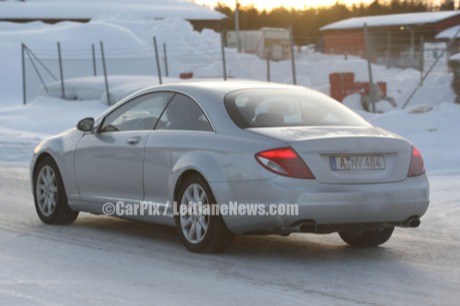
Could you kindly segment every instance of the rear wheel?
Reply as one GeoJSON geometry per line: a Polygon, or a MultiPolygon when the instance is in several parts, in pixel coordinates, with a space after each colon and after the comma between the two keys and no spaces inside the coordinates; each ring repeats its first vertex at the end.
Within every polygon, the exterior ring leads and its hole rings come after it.
{"type": "Polygon", "coordinates": [[[179,235],[185,247],[193,252],[200,253],[212,253],[221,252],[227,249],[231,244],[234,238],[234,234],[228,229],[220,215],[212,215],[204,212],[203,208],[207,205],[216,203],[215,199],[208,184],[201,176],[196,175],[186,178],[181,185],[178,192],[178,203],[187,208],[187,210],[178,208],[179,215],[175,217],[179,235]]]}
{"type": "Polygon", "coordinates": [[[45,157],[38,164],[34,173],[34,181],[33,179],[35,208],[40,219],[47,224],[70,224],[77,218],[78,213],[71,210],[67,202],[67,197],[61,175],[55,162],[51,157],[45,157]]]}
{"type": "Polygon", "coordinates": [[[355,247],[375,247],[387,242],[390,238],[394,230],[394,227],[388,227],[373,231],[351,232],[339,232],[341,239],[348,244],[355,247]]]}

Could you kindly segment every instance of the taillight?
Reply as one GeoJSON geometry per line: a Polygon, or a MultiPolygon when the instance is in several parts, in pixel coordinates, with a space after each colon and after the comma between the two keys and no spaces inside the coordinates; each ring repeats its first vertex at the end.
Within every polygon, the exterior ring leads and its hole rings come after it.
{"type": "Polygon", "coordinates": [[[309,179],[313,179],[315,178],[311,171],[308,167],[300,157],[293,149],[289,148],[280,148],[276,149],[260,152],[255,155],[257,161],[265,168],[270,171],[280,175],[297,178],[309,179]]]}
{"type": "Polygon", "coordinates": [[[412,147],[412,153],[410,165],[408,173],[408,177],[412,177],[421,175],[425,173],[425,171],[424,162],[420,152],[414,147],[412,147]]]}

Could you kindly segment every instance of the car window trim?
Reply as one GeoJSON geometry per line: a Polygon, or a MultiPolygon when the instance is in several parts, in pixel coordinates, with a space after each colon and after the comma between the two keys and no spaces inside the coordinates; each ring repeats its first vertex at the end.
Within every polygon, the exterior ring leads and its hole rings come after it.
{"type": "MultiPolygon", "coordinates": [[[[133,97],[129,100],[120,105],[110,112],[104,116],[99,125],[97,128],[96,134],[104,133],[101,130],[106,120],[106,118],[127,104],[135,99],[137,99],[147,95],[159,93],[172,93],[171,97],[167,102],[165,106],[160,114],[157,121],[152,129],[147,130],[147,131],[151,131],[155,128],[158,123],[159,119],[175,95],[175,92],[170,90],[163,90],[159,91],[155,91],[151,92],[143,93],[137,96],[133,97]]],[[[116,132],[120,132],[122,131],[118,131],[116,132]]]]}
{"type": "MultiPolygon", "coordinates": [[[[172,101],[176,94],[181,94],[189,98],[195,102],[201,110],[205,116],[212,129],[212,131],[203,131],[201,132],[216,133],[216,130],[214,125],[210,119],[210,117],[208,114],[199,102],[192,96],[180,90],[167,90],[164,92],[170,92],[174,93],[174,94],[168,102],[163,111],[160,115],[159,120],[163,114],[168,106],[172,101]]],[[[156,126],[155,124],[154,130],[156,130],[156,126]]],[[[179,130],[182,131],[189,131],[187,130],[179,130]]]]}

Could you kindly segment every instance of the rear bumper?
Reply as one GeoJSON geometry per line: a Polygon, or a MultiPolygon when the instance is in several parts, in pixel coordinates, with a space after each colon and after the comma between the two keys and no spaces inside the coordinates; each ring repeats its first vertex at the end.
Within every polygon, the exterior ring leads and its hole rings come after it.
{"type": "Polygon", "coordinates": [[[285,234],[298,231],[321,232],[332,232],[347,228],[368,228],[384,226],[408,226],[408,220],[420,218],[425,214],[429,204],[429,184],[426,174],[418,177],[408,178],[401,182],[373,184],[323,184],[313,180],[294,179],[283,177],[277,177],[271,180],[222,183],[210,183],[211,187],[218,203],[236,203],[240,205],[257,204],[266,208],[258,211],[267,214],[245,215],[226,215],[222,216],[228,228],[235,233],[247,233],[256,232],[285,234]],[[291,215],[269,214],[270,208],[273,204],[278,205],[292,204],[298,207],[297,214],[291,215]],[[306,230],[308,226],[301,227],[306,224],[311,224],[316,230],[306,230]]]}

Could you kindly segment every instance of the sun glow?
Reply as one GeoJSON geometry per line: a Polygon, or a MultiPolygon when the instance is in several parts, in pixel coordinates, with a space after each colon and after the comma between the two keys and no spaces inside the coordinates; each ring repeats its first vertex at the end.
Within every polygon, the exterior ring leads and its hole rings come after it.
{"type": "MultiPolygon", "coordinates": [[[[337,2],[347,5],[351,5],[354,3],[369,3],[373,0],[343,0],[339,1],[335,0],[306,0],[302,1],[296,0],[238,0],[241,7],[249,6],[253,5],[256,9],[263,10],[270,10],[274,8],[280,7],[300,9],[322,6],[329,6],[334,4],[337,2]]],[[[194,0],[195,3],[199,4],[203,4],[210,7],[214,7],[219,2],[223,3],[229,7],[234,8],[235,6],[236,0],[194,0]]]]}

